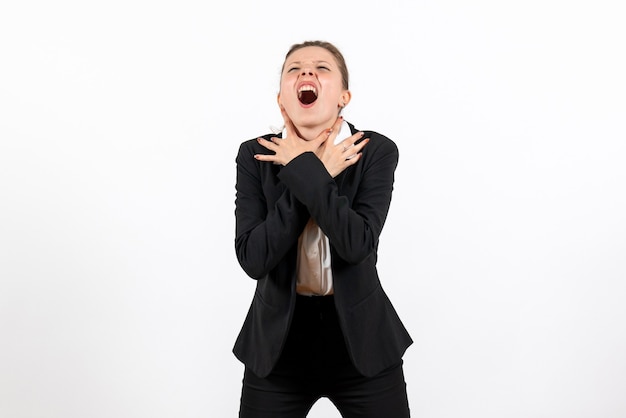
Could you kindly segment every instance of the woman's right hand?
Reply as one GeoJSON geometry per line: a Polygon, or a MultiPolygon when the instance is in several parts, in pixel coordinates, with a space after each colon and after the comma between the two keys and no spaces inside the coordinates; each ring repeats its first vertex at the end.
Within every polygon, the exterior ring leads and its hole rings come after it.
{"type": "Polygon", "coordinates": [[[295,127],[284,110],[281,106],[281,112],[284,118],[286,133],[286,138],[272,137],[270,141],[262,138],[257,138],[257,142],[274,153],[273,155],[261,154],[257,154],[254,156],[257,160],[262,161],[272,162],[276,164],[287,165],[291,160],[305,152],[317,152],[321,145],[325,143],[332,131],[331,128],[323,130],[315,139],[308,141],[298,136],[295,127]]]}

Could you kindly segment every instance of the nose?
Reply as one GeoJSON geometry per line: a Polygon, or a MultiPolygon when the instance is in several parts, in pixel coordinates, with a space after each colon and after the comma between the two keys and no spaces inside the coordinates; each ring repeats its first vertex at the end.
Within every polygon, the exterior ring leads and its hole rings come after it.
{"type": "Polygon", "coordinates": [[[313,76],[313,72],[310,68],[306,67],[302,69],[302,71],[301,75],[308,75],[313,76]]]}

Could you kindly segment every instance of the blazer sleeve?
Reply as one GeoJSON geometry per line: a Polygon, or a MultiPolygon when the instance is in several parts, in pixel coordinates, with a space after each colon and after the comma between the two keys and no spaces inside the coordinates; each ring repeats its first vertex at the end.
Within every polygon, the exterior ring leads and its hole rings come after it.
{"type": "Polygon", "coordinates": [[[344,181],[356,182],[349,187],[357,189],[351,203],[348,196],[340,194],[337,184],[327,171],[319,159],[311,152],[302,154],[294,159],[281,170],[279,177],[299,201],[303,202],[314,219],[328,238],[334,249],[341,258],[352,264],[358,264],[376,251],[379,239],[390,205],[394,179],[394,174],[398,161],[398,149],[394,142],[379,134],[371,133],[370,142],[364,149],[361,161],[345,170],[356,170],[345,174],[344,181]]]}
{"type": "Polygon", "coordinates": [[[275,172],[278,167],[266,162],[258,162],[253,154],[264,152],[254,140],[244,142],[240,147],[236,159],[236,188],[235,211],[236,224],[235,245],[237,258],[242,268],[251,278],[258,279],[265,277],[283,258],[296,242],[310,216],[302,203],[297,200],[290,190],[278,181],[275,172]]]}

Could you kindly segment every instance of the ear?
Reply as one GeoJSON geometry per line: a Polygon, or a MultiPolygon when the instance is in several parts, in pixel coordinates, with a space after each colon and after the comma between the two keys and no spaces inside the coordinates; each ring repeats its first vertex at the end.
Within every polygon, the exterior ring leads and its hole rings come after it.
{"type": "Polygon", "coordinates": [[[280,94],[279,92],[277,95],[277,102],[280,109],[283,109],[283,105],[281,101],[280,94]]]}
{"type": "Polygon", "coordinates": [[[340,98],[340,101],[339,106],[343,108],[343,107],[347,106],[351,99],[351,93],[349,90],[345,90],[342,94],[340,98]]]}

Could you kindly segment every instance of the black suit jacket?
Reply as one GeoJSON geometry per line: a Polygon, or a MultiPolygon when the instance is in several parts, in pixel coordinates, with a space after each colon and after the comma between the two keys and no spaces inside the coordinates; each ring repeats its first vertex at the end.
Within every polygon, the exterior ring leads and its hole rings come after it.
{"type": "MultiPolygon", "coordinates": [[[[300,155],[285,166],[255,160],[254,154],[266,154],[270,152],[254,140],[242,142],[237,156],[236,205],[236,232],[235,245],[238,261],[245,272],[257,281],[254,297],[233,350],[234,354],[258,376],[265,377],[270,373],[281,353],[289,328],[295,304],[297,240],[311,216],[330,241],[335,305],[350,357],[357,370],[365,376],[372,376],[399,361],[412,340],[381,286],[376,267],[378,242],[391,201],[395,171],[398,161],[398,149],[393,141],[373,131],[363,131],[370,141],[363,149],[361,159],[333,179],[319,160],[311,151],[300,155]]],[[[351,133],[356,133],[354,126],[350,124],[351,133]]]]}

